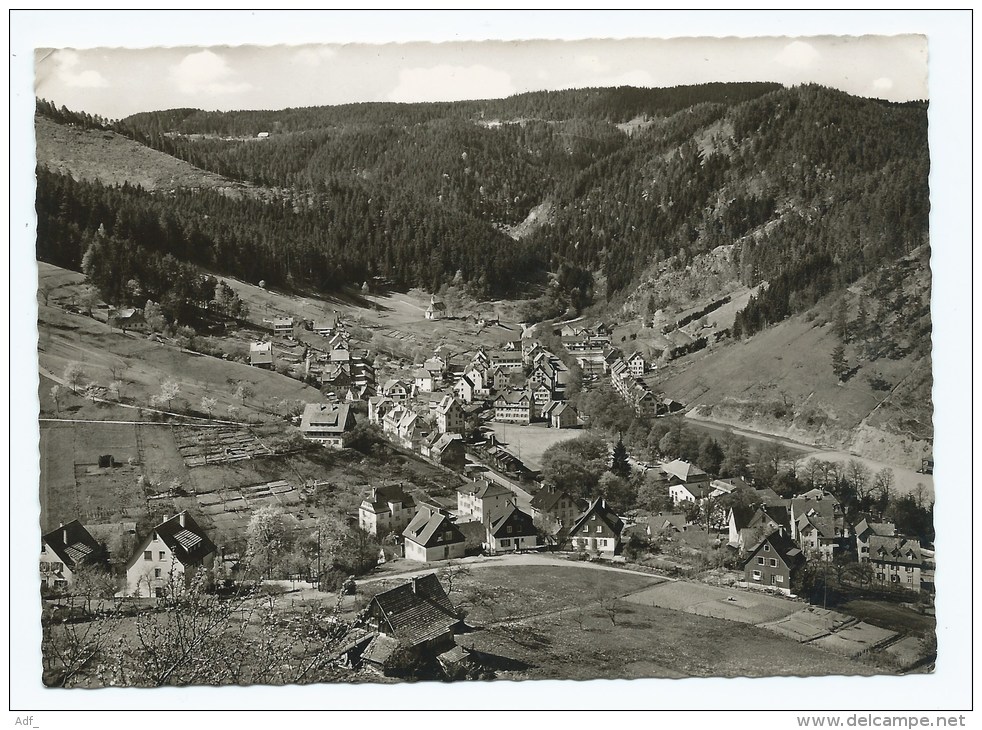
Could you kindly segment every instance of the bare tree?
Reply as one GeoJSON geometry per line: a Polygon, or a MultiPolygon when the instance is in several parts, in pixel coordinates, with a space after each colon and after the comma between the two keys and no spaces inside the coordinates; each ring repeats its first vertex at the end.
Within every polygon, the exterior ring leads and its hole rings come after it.
{"type": "Polygon", "coordinates": [[[60,412],[60,398],[62,393],[61,386],[55,383],[50,390],[50,395],[53,401],[54,401],[56,414],[60,412]]]}
{"type": "Polygon", "coordinates": [[[611,594],[606,585],[599,583],[596,588],[595,595],[596,600],[601,610],[610,618],[612,625],[616,626],[616,622],[617,616],[620,611],[620,606],[617,597],[611,594]]]}
{"type": "Polygon", "coordinates": [[[470,575],[471,571],[469,567],[454,560],[449,560],[438,572],[439,579],[444,583],[448,597],[455,593],[459,594],[463,592],[462,586],[463,580],[470,575]]]}
{"type": "Polygon", "coordinates": [[[67,363],[63,376],[66,382],[76,395],[78,392],[78,388],[84,375],[84,372],[81,363],[75,361],[71,361],[67,363]]]}

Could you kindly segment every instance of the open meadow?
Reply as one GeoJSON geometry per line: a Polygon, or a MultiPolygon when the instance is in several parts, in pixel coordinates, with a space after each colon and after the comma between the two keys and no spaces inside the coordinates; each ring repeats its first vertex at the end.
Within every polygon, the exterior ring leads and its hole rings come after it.
{"type": "Polygon", "coordinates": [[[583,434],[584,430],[577,428],[562,429],[548,428],[544,422],[524,426],[495,422],[491,422],[487,424],[494,432],[496,437],[508,446],[510,451],[516,454],[530,469],[537,470],[541,469],[541,456],[550,447],[558,443],[575,438],[583,434]]]}

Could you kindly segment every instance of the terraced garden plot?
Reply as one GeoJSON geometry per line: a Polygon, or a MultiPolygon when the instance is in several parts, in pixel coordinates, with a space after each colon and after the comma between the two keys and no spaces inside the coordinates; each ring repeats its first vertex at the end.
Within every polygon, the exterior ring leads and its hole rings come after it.
{"type": "Polygon", "coordinates": [[[187,467],[192,468],[206,465],[238,461],[273,454],[265,445],[248,430],[231,427],[229,428],[174,428],[174,434],[178,447],[187,467]]]}
{"type": "Polygon", "coordinates": [[[801,605],[792,601],[765,594],[750,593],[683,581],[665,583],[624,598],[630,603],[671,609],[699,615],[752,624],[757,624],[782,618],[799,610],[801,605]]]}
{"type": "Polygon", "coordinates": [[[846,627],[814,641],[813,645],[851,657],[855,657],[887,642],[897,636],[896,632],[876,627],[864,622],[860,622],[846,627]]]}
{"type": "Polygon", "coordinates": [[[809,607],[779,620],[761,626],[801,642],[813,641],[855,621],[855,619],[837,612],[813,607],[809,607]]]}

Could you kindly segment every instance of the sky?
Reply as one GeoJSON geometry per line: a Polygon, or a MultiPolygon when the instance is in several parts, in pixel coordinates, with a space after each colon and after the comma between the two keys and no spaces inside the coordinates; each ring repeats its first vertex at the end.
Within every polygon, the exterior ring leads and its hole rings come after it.
{"type": "Polygon", "coordinates": [[[927,98],[927,39],[922,35],[735,38],[703,38],[359,44],[131,48],[39,49],[35,51],[36,94],[57,104],[114,119],[142,111],[187,107],[210,110],[265,109],[386,101],[405,102],[497,98],[532,90],[617,86],[662,87],[718,81],[771,81],[785,84],[820,83],[860,96],[899,101],[927,98]]]}

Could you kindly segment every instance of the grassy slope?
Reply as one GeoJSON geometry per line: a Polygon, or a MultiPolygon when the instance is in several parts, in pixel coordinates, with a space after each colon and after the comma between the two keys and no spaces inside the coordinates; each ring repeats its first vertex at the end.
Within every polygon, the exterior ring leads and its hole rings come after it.
{"type": "Polygon", "coordinates": [[[189,164],[110,131],[88,130],[58,124],[44,117],[37,117],[35,123],[38,162],[53,170],[70,175],[76,179],[97,180],[107,185],[129,183],[151,191],[179,187],[237,189],[246,190],[249,186],[197,168],[189,164]]]}

